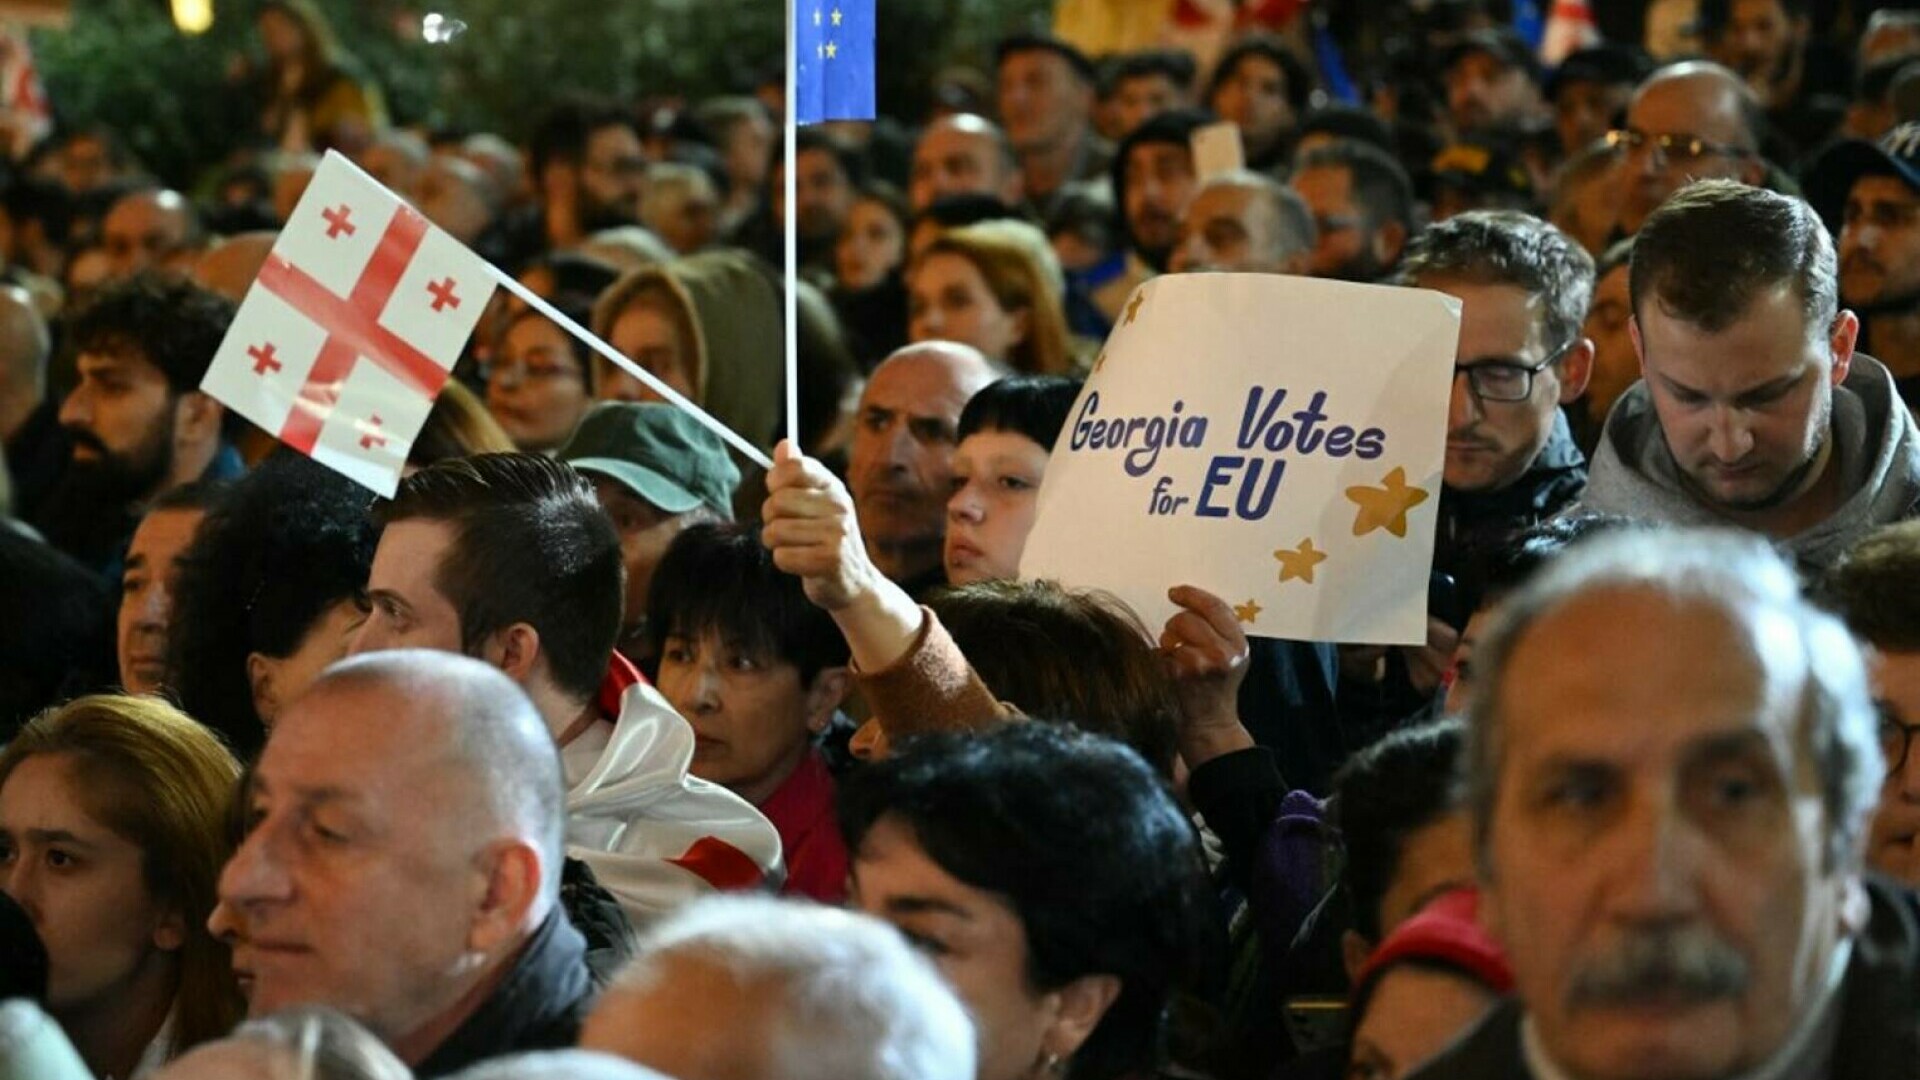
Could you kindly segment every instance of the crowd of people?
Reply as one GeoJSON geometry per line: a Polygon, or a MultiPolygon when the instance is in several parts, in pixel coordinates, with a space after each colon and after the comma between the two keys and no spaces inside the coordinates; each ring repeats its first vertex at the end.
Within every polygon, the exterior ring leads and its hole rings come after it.
{"type": "Polygon", "coordinates": [[[1496,0],[1419,5],[1396,49],[1337,56],[1309,4],[1061,0],[1051,33],[1009,33],[980,70],[942,72],[929,113],[805,127],[783,162],[779,83],[670,107],[572,98],[529,121],[526,138],[401,127],[304,0],[267,0],[257,22],[265,62],[235,66],[235,96],[258,107],[245,144],[189,196],[147,178],[112,130],[60,128],[11,167],[0,207],[0,1077],[645,1080],[1031,1080],[1920,1078],[1920,194],[1920,13],[1780,0],[1633,3],[1645,31],[1542,57],[1496,0]],[[1153,627],[1108,594],[1020,576],[1050,454],[1127,299],[1156,274],[1289,274],[1447,293],[1460,310],[1423,646],[1251,639],[1231,605],[1165,568],[1174,617],[1153,627]],[[199,388],[237,309],[325,150],[336,150],[573,320],[768,454],[765,469],[533,307],[501,292],[481,317],[388,499],[277,442],[199,388]],[[1226,121],[1241,159],[1203,174],[1194,136],[1226,121]],[[782,417],[785,334],[799,343],[798,430],[782,417]],[[788,212],[800,244],[798,278],[777,271],[788,212]]]}

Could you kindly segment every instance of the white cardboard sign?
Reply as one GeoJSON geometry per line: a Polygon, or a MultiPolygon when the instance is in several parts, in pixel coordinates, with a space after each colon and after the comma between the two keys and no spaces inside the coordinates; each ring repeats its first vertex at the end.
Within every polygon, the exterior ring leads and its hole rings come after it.
{"type": "Polygon", "coordinates": [[[1281,275],[1189,274],[1158,277],[1135,292],[1103,351],[1051,455],[1022,562],[1022,576],[1104,589],[1124,600],[1155,630],[1176,610],[1165,596],[1172,585],[1196,584],[1229,602],[1249,635],[1353,643],[1422,645],[1460,304],[1436,291],[1351,284],[1281,275]]]}

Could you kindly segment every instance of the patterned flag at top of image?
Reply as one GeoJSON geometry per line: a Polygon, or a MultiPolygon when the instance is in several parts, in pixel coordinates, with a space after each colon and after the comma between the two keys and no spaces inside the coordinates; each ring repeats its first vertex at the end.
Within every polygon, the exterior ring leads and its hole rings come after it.
{"type": "Polygon", "coordinates": [[[495,288],[494,269],[338,154],[330,152],[320,165],[242,304],[201,385],[205,392],[284,442],[382,495],[393,496],[410,449],[495,288]]]}
{"type": "Polygon", "coordinates": [[[876,117],[875,69],[875,0],[793,0],[795,29],[796,100],[794,107],[796,123],[803,125],[832,120],[870,120],[876,117]]]}

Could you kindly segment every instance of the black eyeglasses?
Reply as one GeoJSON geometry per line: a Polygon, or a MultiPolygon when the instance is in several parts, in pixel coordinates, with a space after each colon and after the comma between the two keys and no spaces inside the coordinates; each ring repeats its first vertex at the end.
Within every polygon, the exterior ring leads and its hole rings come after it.
{"type": "Polygon", "coordinates": [[[1480,400],[1506,403],[1526,401],[1531,395],[1535,376],[1560,360],[1579,339],[1576,337],[1563,344],[1536,365],[1529,366],[1507,361],[1492,361],[1463,366],[1456,365],[1454,369],[1455,379],[1464,373],[1467,377],[1473,394],[1480,400]]]}
{"type": "Polygon", "coordinates": [[[1879,736],[1886,764],[1886,774],[1892,776],[1902,769],[1912,748],[1916,732],[1920,732],[1920,724],[1904,724],[1889,717],[1882,717],[1879,726],[1879,736]]]}
{"type": "Polygon", "coordinates": [[[1713,142],[1696,136],[1673,134],[1653,135],[1633,128],[1610,131],[1605,137],[1606,146],[1618,152],[1632,154],[1644,149],[1650,149],[1655,158],[1656,166],[1662,168],[1672,165],[1684,167],[1708,156],[1722,156],[1744,158],[1752,156],[1755,151],[1729,144],[1713,142]]]}

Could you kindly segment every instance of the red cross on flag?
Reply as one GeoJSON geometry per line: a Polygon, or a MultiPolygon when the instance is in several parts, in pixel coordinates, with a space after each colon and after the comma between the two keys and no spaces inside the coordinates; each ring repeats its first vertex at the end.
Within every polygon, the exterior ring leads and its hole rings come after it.
{"type": "Polygon", "coordinates": [[[319,167],[239,310],[202,384],[203,390],[291,446],[381,494],[392,497],[411,446],[495,288],[497,271],[338,154],[330,152],[319,167]]]}

